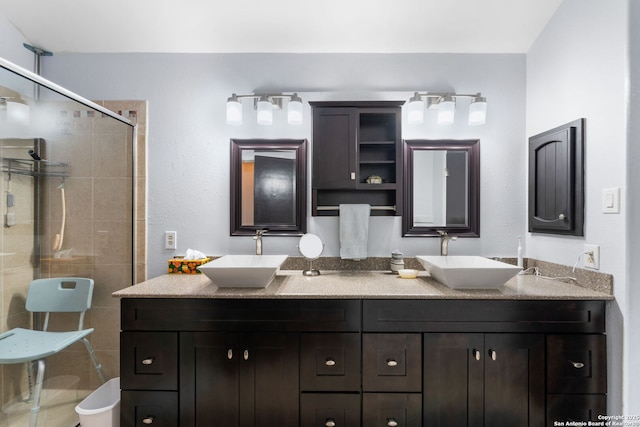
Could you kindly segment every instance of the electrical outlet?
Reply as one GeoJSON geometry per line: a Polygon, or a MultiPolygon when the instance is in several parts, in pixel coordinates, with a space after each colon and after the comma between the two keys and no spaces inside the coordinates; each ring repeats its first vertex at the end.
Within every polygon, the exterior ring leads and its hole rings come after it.
{"type": "Polygon", "coordinates": [[[599,245],[593,245],[585,244],[584,247],[583,262],[583,266],[586,268],[598,270],[600,261],[600,249],[599,245]]]}
{"type": "Polygon", "coordinates": [[[173,249],[173,250],[177,249],[177,232],[175,231],[165,231],[165,249],[173,249]]]}

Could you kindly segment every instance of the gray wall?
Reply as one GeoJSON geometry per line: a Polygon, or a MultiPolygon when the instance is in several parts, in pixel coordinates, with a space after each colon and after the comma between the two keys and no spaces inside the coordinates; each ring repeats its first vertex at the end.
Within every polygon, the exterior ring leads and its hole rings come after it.
{"type": "MultiPolygon", "coordinates": [[[[460,101],[460,116],[455,126],[439,127],[431,121],[419,126],[403,126],[403,138],[481,138],[481,221],[481,239],[460,239],[450,245],[452,254],[481,254],[489,256],[516,256],[517,237],[525,230],[524,208],[525,114],[525,55],[379,54],[182,54],[108,54],[102,55],[59,54],[47,59],[46,77],[90,99],[143,99],[149,101],[149,179],[148,230],[149,276],[165,273],[167,259],[191,248],[213,255],[254,252],[254,241],[249,237],[229,237],[229,138],[311,138],[310,108],[306,105],[304,126],[287,126],[282,115],[276,115],[273,127],[256,126],[254,113],[246,110],[244,127],[228,126],[225,121],[225,102],[232,92],[244,94],[259,90],[280,91],[299,91],[305,101],[335,99],[409,99],[412,90],[454,90],[461,93],[482,92],[490,102],[487,125],[479,127],[467,127],[465,117],[467,103],[460,101]],[[177,230],[178,251],[168,251],[163,248],[164,230],[177,230]]],[[[389,256],[392,250],[399,249],[408,255],[438,253],[438,239],[402,239],[400,218],[371,218],[369,256],[389,256]]],[[[309,218],[309,230],[319,235],[326,243],[325,256],[339,255],[337,218],[309,218]]],[[[297,238],[266,237],[264,252],[297,255],[297,238]]]]}
{"type": "Polygon", "coordinates": [[[600,245],[600,270],[614,275],[614,293],[617,300],[611,304],[607,321],[609,356],[609,411],[613,414],[639,414],[640,394],[629,392],[628,387],[637,388],[637,356],[623,353],[623,341],[631,343],[637,340],[637,329],[622,321],[631,311],[633,284],[627,276],[626,265],[633,261],[625,248],[630,240],[627,231],[632,218],[627,203],[632,201],[633,192],[637,193],[640,180],[627,180],[627,168],[631,168],[633,160],[627,157],[628,37],[629,20],[627,0],[608,2],[597,0],[565,0],[530,50],[527,55],[527,136],[533,135],[582,117],[586,119],[585,176],[585,237],[566,237],[541,234],[527,234],[527,256],[572,266],[584,252],[584,243],[600,245]],[[602,214],[602,188],[621,187],[622,210],[620,214],[602,214]],[[623,395],[623,382],[627,390],[623,395]]]}
{"type": "Polygon", "coordinates": [[[628,184],[627,197],[628,201],[627,234],[626,246],[627,250],[627,295],[625,330],[627,333],[625,339],[625,354],[628,362],[624,365],[625,379],[625,404],[626,412],[630,414],[640,414],[640,356],[640,340],[637,335],[640,328],[640,311],[635,305],[640,303],[640,236],[640,171],[640,28],[637,24],[640,20],[640,2],[630,1],[629,23],[635,23],[629,26],[630,35],[628,48],[630,67],[630,95],[629,100],[630,108],[627,118],[629,122],[629,133],[627,143],[627,180],[628,184]]]}

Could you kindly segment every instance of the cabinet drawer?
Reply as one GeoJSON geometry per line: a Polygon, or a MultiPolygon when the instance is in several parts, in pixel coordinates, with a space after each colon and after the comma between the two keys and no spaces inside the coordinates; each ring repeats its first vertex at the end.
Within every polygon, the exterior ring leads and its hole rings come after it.
{"type": "Polygon", "coordinates": [[[606,376],[606,337],[602,335],[548,335],[547,340],[547,385],[548,393],[556,393],[561,394],[565,393],[590,394],[606,393],[607,389],[606,376]]]}
{"type": "Polygon", "coordinates": [[[121,389],[138,390],[178,390],[178,334],[173,332],[121,332],[121,389]]]}
{"type": "Polygon", "coordinates": [[[361,304],[359,300],[236,299],[160,299],[128,298],[121,301],[121,322],[123,330],[168,331],[199,331],[296,332],[308,331],[313,332],[336,332],[359,331],[361,323],[361,304]]]}
{"type": "Polygon", "coordinates": [[[362,340],[363,344],[363,391],[393,392],[421,392],[421,367],[422,363],[421,334],[363,334],[362,340]]]}
{"type": "Polygon", "coordinates": [[[396,393],[365,393],[363,396],[363,427],[397,426],[400,427],[420,427],[422,424],[422,413],[421,409],[422,401],[422,395],[417,393],[408,394],[396,393]]]}
{"type": "Polygon", "coordinates": [[[345,334],[329,333],[327,334],[302,334],[301,339],[301,368],[300,375],[302,391],[359,391],[361,382],[360,369],[360,334],[345,334]]]}
{"type": "Polygon", "coordinates": [[[160,392],[122,391],[121,414],[121,423],[122,427],[146,427],[150,425],[154,427],[175,427],[179,425],[178,418],[178,392],[160,392]]]}
{"type": "Polygon", "coordinates": [[[360,410],[360,394],[301,394],[301,414],[300,427],[352,427],[361,425],[360,410]]]}
{"type": "Polygon", "coordinates": [[[603,333],[605,329],[605,301],[521,301],[495,300],[482,301],[464,300],[365,300],[362,307],[363,313],[363,331],[370,332],[471,332],[489,333],[493,332],[570,333],[603,333]]]}
{"type": "Polygon", "coordinates": [[[553,426],[557,420],[565,423],[568,421],[598,421],[598,415],[602,415],[606,414],[606,396],[601,394],[586,395],[557,395],[553,394],[547,396],[547,426],[553,426]]]}

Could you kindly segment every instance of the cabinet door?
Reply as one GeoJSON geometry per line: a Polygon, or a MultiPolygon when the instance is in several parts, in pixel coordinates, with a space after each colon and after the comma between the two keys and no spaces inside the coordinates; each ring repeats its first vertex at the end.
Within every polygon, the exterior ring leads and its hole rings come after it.
{"type": "Polygon", "coordinates": [[[583,154],[584,119],[580,119],[535,136],[529,138],[529,231],[534,232],[575,235],[582,236],[584,215],[583,198],[583,154]]]}
{"type": "Polygon", "coordinates": [[[301,395],[300,402],[301,412],[300,427],[357,427],[361,425],[361,399],[360,394],[348,394],[328,393],[322,394],[306,393],[301,395]]]}
{"type": "MultiPolygon", "coordinates": [[[[143,427],[151,425],[155,427],[173,427],[178,426],[178,392],[144,391],[132,391],[122,390],[121,395],[122,401],[120,411],[120,425],[123,427],[143,427]]],[[[104,425],[104,420],[101,420],[102,415],[97,415],[98,423],[102,422],[104,425]]]]}
{"type": "Polygon", "coordinates": [[[245,427],[298,427],[299,415],[299,363],[298,334],[270,334],[266,333],[251,335],[246,348],[242,350],[242,356],[240,374],[240,405],[241,409],[240,426],[245,427]]]}
{"type": "Polygon", "coordinates": [[[421,348],[421,334],[369,334],[362,335],[363,363],[362,367],[363,377],[363,392],[421,392],[421,363],[422,359],[421,348]]]}
{"type": "Polygon", "coordinates": [[[421,408],[421,402],[422,398],[421,394],[415,393],[363,393],[362,427],[380,427],[385,426],[396,427],[422,427],[422,422],[421,417],[422,413],[421,408]]]}
{"type": "Polygon", "coordinates": [[[433,427],[442,426],[453,427],[484,426],[483,419],[484,345],[483,334],[443,333],[430,333],[424,335],[424,343],[423,372],[424,378],[423,401],[423,425],[433,427]]]}
{"type": "Polygon", "coordinates": [[[435,426],[495,426],[499,425],[544,426],[545,421],[544,388],[544,339],[542,335],[522,334],[424,334],[424,425],[435,426]]]}
{"type": "Polygon", "coordinates": [[[189,356],[181,354],[181,363],[186,372],[192,379],[190,383],[184,380],[187,375],[181,375],[181,416],[182,424],[198,426],[225,427],[235,427],[240,426],[240,375],[242,352],[238,334],[216,333],[195,333],[193,347],[189,356]],[[189,421],[186,417],[188,413],[182,405],[190,405],[193,418],[189,421]]]}
{"type": "Polygon", "coordinates": [[[133,332],[123,331],[121,335],[121,357],[120,361],[121,371],[121,387],[125,390],[177,390],[178,384],[178,334],[174,332],[133,332]]]}
{"type": "Polygon", "coordinates": [[[361,386],[360,363],[361,358],[360,343],[360,335],[355,333],[306,333],[301,336],[300,367],[300,381],[301,391],[325,391],[329,392],[350,391],[359,391],[361,386]]]}
{"type": "Polygon", "coordinates": [[[544,339],[543,335],[521,334],[485,334],[485,394],[484,398],[485,406],[485,425],[515,425],[532,427],[545,425],[545,376],[544,339]]]}
{"type": "Polygon", "coordinates": [[[268,427],[273,426],[298,427],[298,338],[296,334],[254,334],[214,333],[203,332],[191,334],[185,332],[181,350],[181,424],[205,427],[268,427]]]}
{"type": "Polygon", "coordinates": [[[606,343],[606,335],[548,335],[547,340],[547,392],[553,394],[605,394],[607,390],[606,343]]]}
{"type": "Polygon", "coordinates": [[[356,109],[352,108],[314,108],[313,119],[313,187],[323,189],[350,189],[356,187],[356,138],[357,120],[356,109]]]}

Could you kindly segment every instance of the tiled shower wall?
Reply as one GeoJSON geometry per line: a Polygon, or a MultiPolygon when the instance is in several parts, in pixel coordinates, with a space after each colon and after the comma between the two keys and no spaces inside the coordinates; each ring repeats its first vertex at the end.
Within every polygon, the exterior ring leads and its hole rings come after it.
{"type": "MultiPolygon", "coordinates": [[[[85,326],[96,329],[90,339],[108,378],[119,376],[119,331],[120,319],[119,300],[110,297],[112,292],[132,284],[132,269],[136,269],[138,282],[146,279],[146,170],[147,104],[143,101],[104,101],[99,104],[128,118],[137,125],[136,158],[134,160],[129,127],[74,103],[68,103],[68,108],[60,103],[57,126],[63,128],[62,136],[54,142],[48,140],[40,157],[69,164],[69,177],[64,179],[66,206],[66,220],[62,250],[64,257],[56,257],[52,245],[60,230],[62,218],[61,177],[42,178],[42,217],[40,277],[80,276],[93,278],[95,282],[93,305],[85,320],[85,326]],[[137,210],[135,262],[132,266],[132,211],[137,210]],[[132,203],[132,160],[137,162],[136,201],[132,203]]],[[[15,254],[2,257],[1,293],[2,297],[2,331],[17,326],[30,327],[30,317],[23,308],[27,287],[34,274],[33,245],[33,178],[22,176],[20,182],[14,178],[12,184],[13,193],[22,192],[29,202],[22,205],[18,226],[2,229],[2,251],[15,254]]],[[[47,378],[58,377],[73,379],[73,389],[94,389],[100,384],[83,344],[76,344],[62,354],[50,357],[47,368],[47,378]]],[[[2,367],[2,405],[26,392],[26,372],[23,365],[6,365],[2,367]]],[[[65,316],[61,321],[51,327],[70,326],[77,320],[65,316]]],[[[3,179],[3,191],[7,183],[3,179]]]]}

